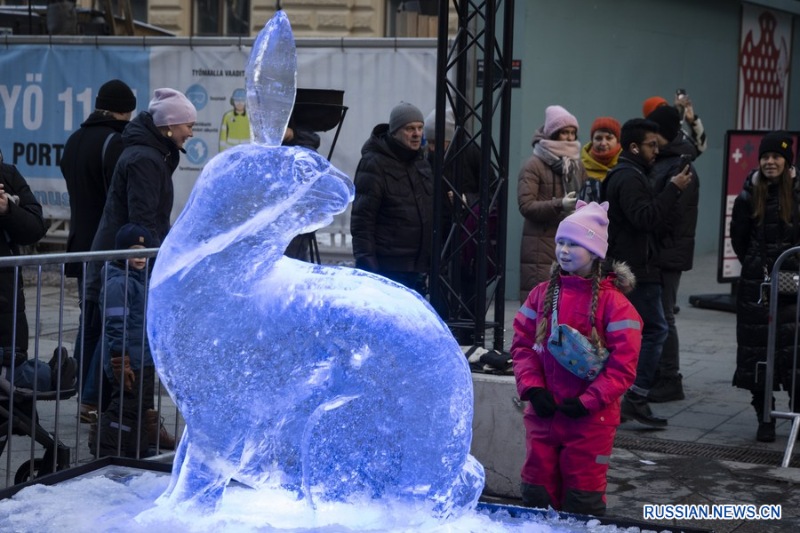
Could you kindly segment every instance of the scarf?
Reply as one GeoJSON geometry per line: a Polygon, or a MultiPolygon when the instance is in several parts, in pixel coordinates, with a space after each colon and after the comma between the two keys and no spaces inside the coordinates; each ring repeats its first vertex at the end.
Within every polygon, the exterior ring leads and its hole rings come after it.
{"type": "Polygon", "coordinates": [[[580,164],[580,153],[581,147],[579,141],[560,141],[548,139],[541,139],[533,146],[533,154],[540,158],[546,164],[558,175],[562,176],[565,194],[572,192],[577,192],[579,188],[578,171],[580,164]]]}
{"type": "Polygon", "coordinates": [[[398,160],[405,162],[412,161],[420,157],[420,151],[411,149],[387,133],[385,138],[387,145],[398,160]]]}
{"type": "Polygon", "coordinates": [[[581,159],[584,166],[589,177],[602,182],[609,170],[617,164],[618,158],[621,151],[621,145],[614,151],[606,152],[601,154],[594,151],[591,147],[592,143],[588,142],[581,150],[581,159]]]}

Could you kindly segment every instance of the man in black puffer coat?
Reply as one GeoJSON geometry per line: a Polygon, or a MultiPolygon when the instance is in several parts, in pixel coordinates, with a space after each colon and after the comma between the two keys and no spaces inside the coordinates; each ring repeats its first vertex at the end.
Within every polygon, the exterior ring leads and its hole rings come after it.
{"type": "Polygon", "coordinates": [[[659,152],[649,174],[656,195],[664,190],[672,176],[676,175],[688,165],[693,178],[682,192],[667,217],[662,231],[658,233],[658,262],[661,270],[662,284],[662,302],[668,327],[668,335],[664,343],[655,384],[649,393],[648,400],[652,402],[665,402],[681,400],[685,397],[682,385],[682,376],[679,372],[679,339],[675,321],[675,308],[682,271],[692,270],[698,212],[700,183],[695,168],[690,162],[696,153],[696,147],[682,134],[680,112],[674,107],[665,105],[657,108],[646,118],[659,124],[659,152]]]}
{"type": "Polygon", "coordinates": [[[430,263],[433,198],[433,181],[431,167],[421,151],[424,118],[420,110],[411,104],[403,102],[392,110],[389,123],[378,124],[362,148],[362,156],[355,174],[356,193],[351,216],[351,230],[356,267],[382,275],[421,293],[426,294],[426,281],[430,263]]]}

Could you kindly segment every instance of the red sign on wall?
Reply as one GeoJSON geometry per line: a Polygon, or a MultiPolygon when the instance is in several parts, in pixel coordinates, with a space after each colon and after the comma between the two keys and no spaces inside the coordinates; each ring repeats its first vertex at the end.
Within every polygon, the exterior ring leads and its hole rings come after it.
{"type": "Polygon", "coordinates": [[[789,79],[792,43],[792,14],[748,4],[743,4],[739,59],[739,79],[737,129],[764,130],[779,130],[785,128],[788,109],[789,79]]]}

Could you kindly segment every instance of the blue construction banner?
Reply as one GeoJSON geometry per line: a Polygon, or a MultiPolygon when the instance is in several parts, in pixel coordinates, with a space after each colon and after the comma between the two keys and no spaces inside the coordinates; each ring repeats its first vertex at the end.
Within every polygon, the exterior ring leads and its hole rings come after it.
{"type": "Polygon", "coordinates": [[[4,50],[0,63],[3,74],[0,84],[0,119],[3,125],[0,143],[5,162],[16,165],[31,187],[49,218],[69,218],[68,197],[59,165],[64,145],[70,134],[79,127],[94,108],[94,101],[98,88],[109,79],[118,78],[129,84],[137,96],[138,110],[147,105],[142,96],[150,93],[149,52],[143,48],[78,46],[68,47],[44,47],[36,45],[21,45],[4,50]]]}
{"type": "MultiPolygon", "coordinates": [[[[49,43],[8,37],[0,57],[0,146],[6,162],[16,165],[43,206],[47,219],[69,220],[69,198],[59,165],[65,142],[93,110],[97,89],[108,80],[118,78],[130,85],[137,97],[137,112],[145,111],[155,88],[168,87],[183,91],[199,110],[193,138],[188,141],[173,179],[176,194],[172,220],[180,213],[203,166],[217,153],[240,142],[249,142],[249,121],[242,111],[245,70],[250,51],[250,45],[222,43],[211,38],[190,40],[185,38],[112,40],[101,44],[89,38],[52,38],[49,43]]],[[[434,39],[401,44],[389,39],[305,43],[298,39],[298,88],[342,90],[347,113],[336,138],[337,129],[319,131],[320,153],[327,154],[337,138],[331,162],[351,177],[359,161],[361,148],[376,125],[388,121],[390,110],[401,101],[412,102],[426,115],[434,108],[436,85],[436,51],[434,39]]],[[[346,220],[339,220],[340,225],[347,226],[346,220]]]]}

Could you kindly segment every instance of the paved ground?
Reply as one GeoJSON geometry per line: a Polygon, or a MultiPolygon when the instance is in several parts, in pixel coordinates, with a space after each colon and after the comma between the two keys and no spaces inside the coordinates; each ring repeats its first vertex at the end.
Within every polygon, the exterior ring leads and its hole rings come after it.
{"type": "MultiPolygon", "coordinates": [[[[800,480],[800,469],[779,467],[790,427],[787,421],[778,421],[778,440],[771,444],[757,443],[754,438],[756,423],[748,392],[734,388],[729,384],[735,365],[735,317],[733,313],[691,307],[689,296],[730,293],[730,285],[716,283],[716,255],[697,257],[695,269],[684,276],[679,297],[680,311],[677,317],[682,346],[681,364],[687,398],[678,402],[654,405],[654,412],[669,417],[669,427],[664,430],[650,430],[633,422],[621,425],[609,475],[608,503],[611,515],[641,522],[643,504],[781,504],[783,516],[779,521],[747,520],[661,520],[659,524],[737,533],[800,531],[800,491],[795,490],[800,480]]],[[[75,287],[67,284],[63,293],[58,285],[43,284],[38,322],[40,326],[39,355],[46,361],[59,340],[71,349],[77,323],[75,287]]],[[[43,425],[51,430],[59,427],[59,437],[77,452],[80,463],[90,460],[86,446],[87,425],[76,424],[77,402],[75,398],[61,403],[56,424],[55,402],[44,403],[40,409],[43,425]]],[[[0,455],[0,488],[6,485],[17,465],[30,456],[30,445],[16,436],[12,444],[13,453],[0,455]]],[[[168,397],[163,396],[169,428],[174,426],[176,416],[168,397]]],[[[508,301],[506,317],[508,333],[518,304],[508,301]]],[[[37,313],[36,299],[32,294],[28,300],[28,313],[37,313]]],[[[777,396],[779,407],[786,405],[787,395],[783,392],[777,396]]]]}
{"type": "MultiPolygon", "coordinates": [[[[664,404],[653,404],[654,412],[669,418],[669,428],[662,431],[647,430],[633,421],[620,427],[618,445],[628,449],[619,449],[612,467],[609,503],[614,513],[627,516],[631,509],[639,510],[642,503],[705,503],[782,504],[782,521],[681,521],[682,525],[708,527],[720,532],[800,531],[800,493],[794,489],[800,478],[800,469],[779,467],[791,425],[787,419],[778,421],[776,442],[768,444],[755,442],[756,419],[748,391],[735,388],[730,385],[735,366],[735,313],[693,307],[689,303],[690,296],[714,294],[730,294],[730,285],[716,283],[716,255],[697,258],[696,269],[684,275],[679,298],[680,310],[677,320],[681,342],[681,364],[686,395],[686,400],[664,404]],[[681,455],[666,455],[643,451],[636,448],[657,448],[650,442],[636,443],[634,439],[643,437],[649,440],[660,440],[665,449],[683,449],[681,455]],[[768,464],[752,464],[756,461],[768,464]]],[[[789,397],[783,392],[776,395],[778,409],[786,409],[789,397]]]]}
{"type": "MultiPolygon", "coordinates": [[[[74,279],[66,279],[62,287],[60,274],[44,267],[42,271],[27,269],[24,274],[27,313],[32,334],[29,343],[29,357],[37,356],[44,362],[49,361],[58,345],[66,346],[71,356],[78,329],[79,311],[77,285],[74,279]]],[[[40,424],[56,439],[69,448],[71,464],[84,464],[94,460],[88,448],[89,424],[78,423],[78,395],[59,401],[37,401],[37,410],[40,424]]],[[[14,476],[20,466],[31,459],[43,458],[42,446],[31,446],[31,439],[26,436],[12,436],[10,443],[6,444],[0,457],[0,489],[14,484],[14,476]]],[[[182,431],[182,420],[168,395],[157,384],[157,389],[162,392],[155,408],[160,410],[166,426],[173,435],[182,431]]],[[[2,405],[7,407],[7,401],[4,397],[2,405]]]]}

